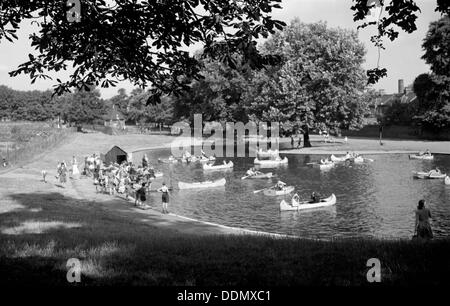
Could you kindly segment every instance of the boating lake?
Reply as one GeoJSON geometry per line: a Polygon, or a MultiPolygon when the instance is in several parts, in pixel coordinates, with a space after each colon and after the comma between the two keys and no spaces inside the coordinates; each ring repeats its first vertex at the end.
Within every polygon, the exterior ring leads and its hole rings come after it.
{"type": "MultiPolygon", "coordinates": [[[[307,163],[318,161],[327,155],[302,155],[280,154],[289,158],[289,165],[259,169],[263,172],[273,172],[277,177],[270,179],[240,179],[253,164],[254,158],[232,158],[234,170],[204,171],[200,163],[186,164],[163,164],[156,162],[157,158],[168,158],[171,149],[159,149],[146,152],[152,164],[164,172],[164,177],[156,179],[152,185],[152,190],[160,187],[163,181],[175,189],[170,195],[169,211],[183,216],[224,225],[268,232],[293,235],[309,238],[323,238],[372,237],[396,239],[401,238],[411,239],[414,229],[414,211],[420,199],[425,198],[432,214],[432,227],[436,238],[448,237],[450,233],[450,186],[444,184],[443,180],[421,179],[414,179],[412,171],[427,171],[437,166],[443,172],[450,173],[450,156],[436,155],[433,161],[410,160],[406,154],[392,154],[364,155],[364,157],[374,159],[373,163],[355,164],[348,162],[340,164],[329,170],[320,170],[309,167],[307,163]],[[274,185],[278,179],[294,187],[300,198],[309,199],[311,192],[315,191],[327,197],[333,192],[337,198],[336,206],[303,211],[279,211],[279,203],[285,198],[289,203],[292,195],[271,197],[253,191],[274,185]],[[228,181],[224,187],[183,190],[178,190],[178,181],[189,182],[219,179],[223,177],[228,181]]],[[[161,205],[161,193],[149,193],[148,204],[159,209],[161,205]]],[[[144,152],[135,152],[134,156],[139,162],[144,152]]],[[[222,163],[223,159],[219,157],[215,163],[222,163]]]]}

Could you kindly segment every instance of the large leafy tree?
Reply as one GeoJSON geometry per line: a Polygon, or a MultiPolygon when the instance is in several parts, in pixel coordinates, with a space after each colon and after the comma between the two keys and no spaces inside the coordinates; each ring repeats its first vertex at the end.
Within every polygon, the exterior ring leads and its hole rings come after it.
{"type": "Polygon", "coordinates": [[[268,61],[275,60],[270,55],[262,56],[257,49],[255,40],[283,27],[284,23],[271,18],[272,9],[280,8],[279,0],[157,0],[153,1],[119,0],[112,1],[100,0],[35,0],[31,1],[1,0],[0,5],[0,38],[11,40],[17,39],[16,32],[21,22],[28,19],[37,23],[38,28],[30,37],[32,46],[36,49],[35,54],[29,54],[29,60],[18,67],[11,75],[28,74],[33,81],[39,78],[49,78],[48,73],[61,70],[73,66],[74,71],[68,80],[57,80],[56,93],[62,93],[71,88],[86,89],[92,85],[107,87],[113,85],[119,80],[125,79],[143,87],[151,84],[153,90],[151,96],[158,101],[162,93],[176,92],[181,88],[185,88],[185,80],[198,77],[199,67],[198,61],[186,51],[189,46],[199,43],[204,45],[204,54],[220,60],[233,66],[235,63],[231,55],[235,53],[242,55],[242,60],[255,68],[260,68],[268,61]],[[68,8],[67,3],[76,5],[68,8]]]}
{"type": "Polygon", "coordinates": [[[431,23],[428,31],[422,46],[425,52],[422,58],[429,64],[432,72],[428,74],[419,75],[416,79],[413,87],[419,102],[418,113],[426,127],[437,130],[443,128],[450,127],[450,16],[445,16],[439,20],[431,23]]]}
{"type": "Polygon", "coordinates": [[[365,51],[364,46],[358,40],[356,33],[341,29],[329,29],[325,23],[305,24],[295,19],[284,31],[276,34],[264,44],[264,52],[278,53],[286,60],[283,64],[265,72],[259,72],[249,85],[250,89],[247,93],[245,102],[249,112],[253,117],[265,121],[280,121],[282,133],[291,133],[301,129],[306,132],[306,139],[310,128],[347,129],[361,126],[362,120],[368,109],[368,98],[365,94],[367,80],[362,65],[364,61],[365,51]]]}
{"type": "MultiPolygon", "coordinates": [[[[205,121],[229,122],[236,121],[246,121],[248,120],[241,101],[241,97],[245,89],[245,85],[252,74],[251,70],[245,65],[238,64],[235,69],[230,68],[229,66],[209,58],[201,60],[203,66],[201,73],[202,78],[199,80],[192,80],[189,90],[185,91],[183,95],[176,99],[175,112],[178,117],[188,119],[192,122],[194,114],[202,114],[205,121]]],[[[239,63],[239,56],[234,55],[233,60],[239,63]]]]}
{"type": "MultiPolygon", "coordinates": [[[[384,49],[383,39],[387,38],[392,41],[398,38],[400,30],[411,33],[417,30],[416,22],[420,9],[415,0],[353,0],[353,5],[350,9],[354,11],[354,22],[359,23],[358,28],[373,27],[377,27],[377,34],[371,37],[371,41],[376,47],[384,49]],[[374,20],[370,21],[366,18],[372,9],[377,6],[381,8],[380,13],[384,11],[383,15],[380,14],[378,20],[374,20]]],[[[375,83],[381,78],[387,75],[386,68],[376,67],[367,71],[368,79],[368,83],[375,83]]],[[[439,12],[444,16],[450,15],[450,1],[446,0],[437,0],[435,11],[439,12]]]]}

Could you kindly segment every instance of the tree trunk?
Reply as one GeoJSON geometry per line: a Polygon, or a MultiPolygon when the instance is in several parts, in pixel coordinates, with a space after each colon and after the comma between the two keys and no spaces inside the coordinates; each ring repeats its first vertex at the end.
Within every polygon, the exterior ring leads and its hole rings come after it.
{"type": "Polygon", "coordinates": [[[312,147],[312,146],[309,139],[309,127],[310,126],[306,125],[304,127],[304,147],[312,147]]]}

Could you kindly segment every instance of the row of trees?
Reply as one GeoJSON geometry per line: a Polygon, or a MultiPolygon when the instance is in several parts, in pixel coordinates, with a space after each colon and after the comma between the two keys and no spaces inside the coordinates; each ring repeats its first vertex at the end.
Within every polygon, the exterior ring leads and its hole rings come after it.
{"type": "Polygon", "coordinates": [[[107,102],[101,99],[99,90],[94,89],[89,91],[80,91],[56,97],[52,96],[53,92],[49,90],[47,91],[20,91],[12,89],[2,85],[0,88],[0,119],[16,120],[37,121],[62,120],[69,123],[86,123],[101,119],[107,109],[107,102]]]}
{"type": "MultiPolygon", "coordinates": [[[[46,101],[23,104],[31,107],[36,104],[40,105],[44,116],[36,116],[30,111],[19,111],[24,116],[20,119],[42,120],[58,116],[70,122],[91,122],[100,117],[108,107],[114,106],[123,113],[127,120],[143,124],[150,122],[169,124],[182,120],[192,121],[194,114],[201,113],[205,121],[234,122],[238,121],[245,122],[249,121],[280,122],[281,133],[288,134],[311,128],[334,130],[360,127],[368,108],[371,97],[366,87],[367,79],[362,66],[366,51],[355,32],[342,29],[329,29],[325,23],[306,24],[295,19],[288,27],[278,32],[265,42],[260,51],[262,55],[274,54],[283,60],[262,70],[254,69],[243,61],[239,53],[232,56],[235,68],[199,53],[195,56],[202,63],[201,78],[193,78],[188,81],[189,87],[179,95],[165,95],[157,103],[148,103],[152,94],[150,90],[135,89],[128,95],[122,88],[117,95],[106,101],[101,100],[98,90],[82,91],[51,99],[51,92],[45,92],[46,101]]],[[[39,100],[40,93],[29,93],[39,100]]],[[[10,115],[10,119],[19,119],[15,115],[10,115]]]]}

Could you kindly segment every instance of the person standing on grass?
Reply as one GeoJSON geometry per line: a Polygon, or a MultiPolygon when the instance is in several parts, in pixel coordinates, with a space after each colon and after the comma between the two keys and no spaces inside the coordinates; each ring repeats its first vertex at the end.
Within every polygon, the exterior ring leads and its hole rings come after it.
{"type": "Polygon", "coordinates": [[[291,149],[295,148],[294,147],[294,139],[293,135],[290,136],[291,140],[291,149]]]}
{"type": "Polygon", "coordinates": [[[158,192],[162,192],[162,203],[163,209],[162,213],[164,214],[168,214],[170,212],[168,212],[169,194],[169,189],[166,185],[165,182],[163,182],[162,187],[158,189],[158,192]]]}
{"type": "Polygon", "coordinates": [[[141,187],[136,191],[135,204],[135,206],[141,206],[145,205],[146,197],[146,187],[145,189],[146,184],[144,183],[142,183],[141,187]]]}
{"type": "Polygon", "coordinates": [[[415,224],[415,233],[419,239],[427,240],[431,240],[433,237],[433,235],[431,227],[429,220],[431,218],[431,214],[429,209],[425,207],[426,201],[422,199],[418,202],[418,206],[416,211],[415,212],[416,217],[415,224]]]}
{"type": "Polygon", "coordinates": [[[301,147],[301,135],[299,135],[298,143],[297,148],[297,149],[301,147]]]}
{"type": "Polygon", "coordinates": [[[42,173],[41,171],[44,183],[47,183],[46,180],[47,171],[46,170],[42,170],[42,173]]]}
{"type": "Polygon", "coordinates": [[[65,184],[67,180],[67,172],[68,170],[65,161],[63,161],[60,166],[59,171],[59,179],[61,184],[65,184]]]}

